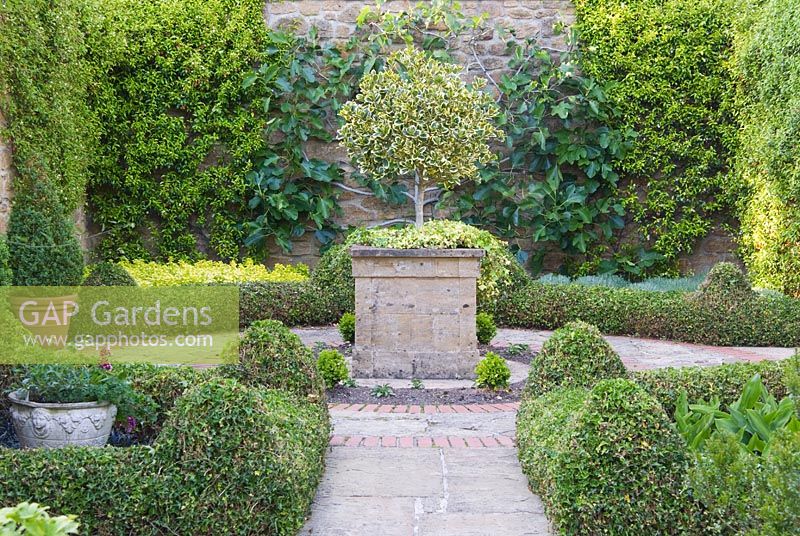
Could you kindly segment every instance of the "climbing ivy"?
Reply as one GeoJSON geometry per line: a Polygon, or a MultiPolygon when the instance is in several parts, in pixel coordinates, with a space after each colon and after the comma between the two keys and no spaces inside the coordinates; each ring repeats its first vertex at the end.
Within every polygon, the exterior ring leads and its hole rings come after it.
{"type": "Polygon", "coordinates": [[[73,211],[82,200],[99,138],[99,126],[87,101],[87,89],[94,78],[94,70],[87,58],[87,35],[93,31],[93,11],[85,0],[6,0],[0,3],[0,107],[8,125],[0,131],[0,136],[13,142],[15,167],[18,174],[14,187],[18,194],[24,194],[33,184],[46,182],[56,191],[65,210],[73,211]]]}
{"type": "Polygon", "coordinates": [[[737,103],[741,112],[740,149],[737,155],[737,173],[752,189],[742,205],[741,241],[744,259],[755,284],[800,297],[800,144],[800,50],[797,37],[800,33],[800,0],[768,0],[763,2],[749,1],[751,9],[740,22],[733,68],[738,84],[737,103]]]}
{"type": "MultiPolygon", "coordinates": [[[[532,39],[521,41],[513,38],[505,29],[490,27],[486,17],[466,17],[454,2],[439,0],[396,14],[366,7],[359,16],[357,34],[346,43],[320,45],[313,30],[308,37],[285,35],[269,52],[277,57],[255,71],[244,83],[247,88],[259,84],[273,91],[264,104],[270,115],[265,137],[275,140],[258,167],[248,175],[250,206],[260,214],[249,225],[248,245],[264,244],[269,236],[289,250],[292,239],[313,228],[323,243],[332,237],[333,228],[325,223],[338,210],[334,186],[341,186],[342,168],[309,157],[300,150],[306,140],[330,141],[337,127],[336,114],[342,102],[351,97],[362,74],[383,67],[383,58],[398,44],[415,44],[440,61],[456,63],[456,48],[471,50],[477,56],[477,43],[496,30],[509,37],[509,74],[491,82],[502,113],[499,120],[507,138],[507,148],[499,148],[501,165],[484,167],[478,188],[465,188],[442,195],[438,206],[455,217],[488,227],[508,237],[529,238],[538,244],[551,242],[566,251],[582,257],[608,241],[624,224],[614,164],[627,150],[636,134],[630,129],[612,129],[605,125],[619,111],[607,103],[606,88],[579,73],[580,57],[571,38],[567,52],[555,59],[532,39]]],[[[365,187],[392,203],[401,199],[406,187],[396,182],[384,189],[369,177],[357,177],[365,187]]],[[[624,263],[600,267],[613,272],[624,263]]],[[[540,263],[545,249],[539,246],[537,259],[540,263]]]]}
{"type": "Polygon", "coordinates": [[[104,28],[95,34],[92,51],[102,51],[102,57],[89,55],[95,64],[105,66],[106,76],[93,87],[90,101],[102,126],[102,147],[88,191],[92,220],[102,228],[101,252],[105,257],[156,258],[193,258],[201,255],[199,249],[223,258],[238,257],[242,240],[240,227],[245,177],[253,162],[253,156],[264,147],[264,117],[247,105],[242,80],[254,65],[264,63],[271,38],[262,18],[263,0],[112,0],[97,3],[102,12],[104,28]]]}
{"type": "Polygon", "coordinates": [[[733,16],[726,0],[576,0],[577,25],[584,53],[582,65],[586,74],[609,86],[608,99],[622,113],[610,119],[610,127],[622,129],[634,128],[639,134],[637,141],[620,166],[625,206],[638,225],[642,238],[673,263],[682,255],[690,253],[697,242],[717,224],[736,225],[730,216],[743,191],[742,184],[730,171],[730,164],[737,142],[732,80],[727,64],[731,54],[733,16]]]}

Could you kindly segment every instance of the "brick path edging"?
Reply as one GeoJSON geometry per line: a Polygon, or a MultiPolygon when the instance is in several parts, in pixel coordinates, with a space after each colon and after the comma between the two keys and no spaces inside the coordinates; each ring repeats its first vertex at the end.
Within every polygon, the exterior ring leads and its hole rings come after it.
{"type": "Polygon", "coordinates": [[[516,412],[521,404],[517,402],[512,403],[492,404],[441,405],[403,405],[381,404],[328,404],[329,410],[335,412],[346,411],[363,412],[386,413],[430,414],[439,413],[484,413],[507,412],[516,412]]]}
{"type": "Polygon", "coordinates": [[[514,440],[509,437],[500,435],[494,436],[470,436],[466,437],[454,436],[429,437],[423,436],[356,436],[332,435],[329,443],[331,447],[375,447],[398,448],[507,448],[515,446],[514,440]]]}

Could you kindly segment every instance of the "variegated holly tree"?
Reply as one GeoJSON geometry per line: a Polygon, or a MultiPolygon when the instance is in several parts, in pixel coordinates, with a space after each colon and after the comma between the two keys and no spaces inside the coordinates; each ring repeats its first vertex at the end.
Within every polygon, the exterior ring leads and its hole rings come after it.
{"type": "Polygon", "coordinates": [[[351,159],[362,172],[379,181],[391,182],[400,179],[413,180],[413,194],[405,192],[414,201],[417,227],[422,227],[427,194],[458,185],[462,180],[475,180],[479,178],[478,164],[488,163],[495,158],[488,144],[494,138],[501,139],[503,135],[493,122],[498,112],[491,95],[481,90],[487,81],[478,77],[468,86],[460,77],[461,67],[443,63],[410,46],[388,56],[384,71],[368,73],[361,79],[359,95],[341,108],[340,115],[345,121],[339,133],[351,159]]]}

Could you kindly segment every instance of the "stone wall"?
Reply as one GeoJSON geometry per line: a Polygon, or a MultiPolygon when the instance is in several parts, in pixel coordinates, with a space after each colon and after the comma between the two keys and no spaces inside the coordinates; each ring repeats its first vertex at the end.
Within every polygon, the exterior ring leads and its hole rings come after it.
{"type": "MultiPolygon", "coordinates": [[[[10,204],[12,193],[13,172],[12,159],[12,149],[9,142],[0,137],[0,234],[5,234],[7,229],[8,219],[10,211],[10,204]]],[[[6,122],[1,109],[0,112],[0,131],[6,126],[6,122]]]]}

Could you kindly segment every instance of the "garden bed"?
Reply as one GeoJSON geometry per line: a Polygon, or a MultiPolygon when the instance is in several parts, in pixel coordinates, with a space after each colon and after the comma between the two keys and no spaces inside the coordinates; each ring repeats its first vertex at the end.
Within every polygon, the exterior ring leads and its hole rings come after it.
{"type": "Polygon", "coordinates": [[[557,331],[535,359],[517,418],[517,437],[520,462],[533,490],[541,495],[549,519],[561,534],[616,534],[790,534],[796,528],[800,514],[796,484],[800,474],[800,428],[796,423],[781,429],[797,410],[793,403],[800,391],[800,364],[797,358],[784,361],[659,370],[629,373],[593,327],[577,322],[557,331]],[[706,450],[699,449],[694,439],[703,426],[693,429],[674,412],[684,390],[691,403],[716,399],[725,410],[747,397],[756,409],[747,411],[747,418],[737,424],[739,436],[711,421],[706,450]],[[769,397],[784,399],[782,424],[759,408],[776,402],[769,397]],[[771,395],[761,394],[759,400],[743,393],[755,383],[764,385],[771,395]],[[772,440],[773,450],[766,452],[762,443],[745,439],[763,432],[765,441],[772,440]],[[758,431],[746,423],[757,417],[765,419],[767,429],[758,431]],[[750,451],[754,446],[764,452],[750,451]]]}
{"type": "MultiPolygon", "coordinates": [[[[279,323],[259,324],[244,334],[240,364],[201,370],[185,367],[158,367],[142,365],[116,366],[113,373],[126,374],[138,391],[150,395],[159,406],[155,423],[139,431],[131,447],[78,448],[22,450],[0,446],[0,504],[13,504],[32,499],[49,506],[53,514],[76,514],[84,534],[249,534],[294,535],[302,526],[323,471],[330,430],[321,384],[314,370],[312,354],[297,341],[295,345],[280,344],[281,351],[267,350],[261,341],[291,341],[297,338],[279,323]]],[[[0,432],[9,446],[13,446],[13,437],[0,421],[0,432]]]]}

